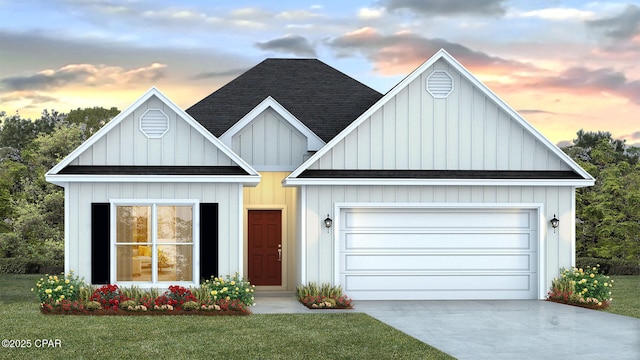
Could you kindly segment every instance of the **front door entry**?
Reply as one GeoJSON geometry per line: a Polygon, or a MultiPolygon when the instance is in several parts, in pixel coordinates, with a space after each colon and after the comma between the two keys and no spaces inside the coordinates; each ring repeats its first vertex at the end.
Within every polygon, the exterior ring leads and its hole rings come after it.
{"type": "Polygon", "coordinates": [[[248,210],[248,274],[250,283],[257,286],[280,286],[282,283],[282,227],[281,210],[248,210]]]}

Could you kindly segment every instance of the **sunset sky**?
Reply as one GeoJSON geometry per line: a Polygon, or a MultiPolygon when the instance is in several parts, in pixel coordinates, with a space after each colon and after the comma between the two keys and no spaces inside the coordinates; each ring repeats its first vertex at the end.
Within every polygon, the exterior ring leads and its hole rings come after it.
{"type": "Polygon", "coordinates": [[[574,138],[578,129],[610,131],[615,138],[626,139],[628,144],[640,144],[640,1],[488,0],[354,0],[278,1],[58,0],[0,0],[0,110],[13,115],[17,110],[23,118],[37,118],[44,108],[65,112],[75,108],[96,106],[125,108],[154,85],[180,106],[185,109],[267,57],[317,58],[383,93],[441,48],[445,49],[542,133],[554,142],[563,145],[574,138]]]}

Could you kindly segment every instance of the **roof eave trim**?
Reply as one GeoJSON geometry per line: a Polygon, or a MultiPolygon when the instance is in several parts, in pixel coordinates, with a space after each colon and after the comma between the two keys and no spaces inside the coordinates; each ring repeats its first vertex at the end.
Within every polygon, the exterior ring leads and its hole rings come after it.
{"type": "Polygon", "coordinates": [[[329,179],[325,178],[285,178],[281,184],[288,186],[317,185],[317,186],[328,185],[365,185],[377,186],[382,185],[441,186],[564,186],[579,187],[594,186],[595,180],[558,179],[484,179],[480,180],[474,179],[392,179],[377,178],[375,179],[367,178],[355,178],[341,179],[333,178],[329,179]]]}
{"type": "Polygon", "coordinates": [[[255,175],[67,175],[49,174],[45,176],[46,181],[58,185],[72,183],[242,183],[248,185],[256,185],[260,183],[261,176],[259,174],[255,175]]]}

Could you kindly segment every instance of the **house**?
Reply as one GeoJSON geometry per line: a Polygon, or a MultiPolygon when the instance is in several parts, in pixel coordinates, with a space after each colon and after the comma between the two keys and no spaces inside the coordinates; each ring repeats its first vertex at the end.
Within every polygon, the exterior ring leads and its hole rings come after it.
{"type": "Polygon", "coordinates": [[[383,95],[315,59],[267,59],[183,112],[156,88],[152,88],[48,172],[45,179],[65,188],[65,270],[74,270],[94,284],[112,283],[162,287],[172,284],[194,285],[208,276],[241,273],[262,290],[293,291],[296,285],[313,281],[339,284],[353,299],[542,299],[559,269],[575,263],[575,189],[594,184],[594,179],[514,111],[443,49],[383,95]]]}

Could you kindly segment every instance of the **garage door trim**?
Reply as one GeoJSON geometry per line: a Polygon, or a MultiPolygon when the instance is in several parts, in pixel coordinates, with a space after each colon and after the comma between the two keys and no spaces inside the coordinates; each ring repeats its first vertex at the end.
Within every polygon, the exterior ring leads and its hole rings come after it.
{"type": "MultiPolygon", "coordinates": [[[[334,222],[332,229],[333,234],[333,263],[334,283],[343,285],[341,277],[341,247],[342,211],[346,209],[358,208],[359,209],[393,210],[404,209],[424,209],[430,211],[441,209],[444,211],[461,210],[479,211],[486,210],[505,210],[509,209],[524,210],[534,210],[534,216],[537,216],[537,225],[535,229],[537,233],[537,294],[538,299],[545,299],[545,288],[544,288],[546,273],[545,260],[546,238],[547,234],[545,225],[546,221],[543,220],[544,210],[544,204],[538,203],[509,203],[487,204],[451,203],[434,203],[430,204],[418,203],[359,203],[336,203],[334,207],[334,214],[333,218],[334,222]]],[[[413,231],[406,231],[402,233],[410,234],[413,231]]],[[[397,253],[403,253],[402,249],[397,253]]],[[[482,275],[482,271],[477,274],[482,275]]]]}

